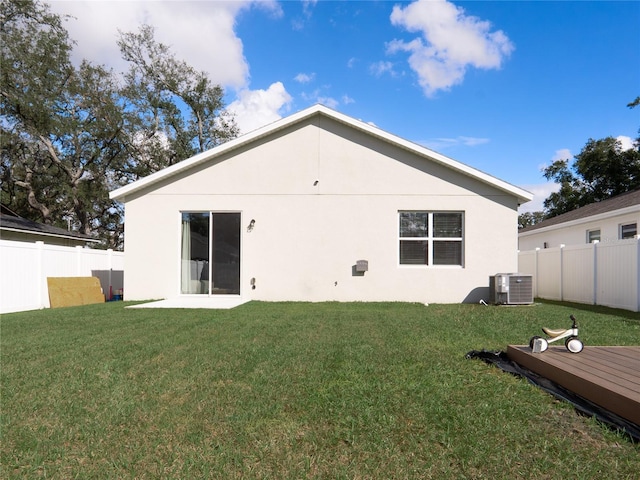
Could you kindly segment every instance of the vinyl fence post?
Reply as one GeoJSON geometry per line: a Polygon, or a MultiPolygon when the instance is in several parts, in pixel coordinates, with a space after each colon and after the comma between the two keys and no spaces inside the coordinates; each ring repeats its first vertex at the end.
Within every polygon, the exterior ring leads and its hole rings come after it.
{"type": "Polygon", "coordinates": [[[598,250],[599,240],[595,240],[592,242],[593,248],[593,264],[592,268],[593,274],[593,286],[592,301],[593,305],[597,305],[598,289],[598,250]]]}
{"type": "Polygon", "coordinates": [[[636,296],[636,312],[640,312],[640,236],[636,235],[636,242],[637,240],[636,247],[637,245],[636,254],[636,260],[635,264],[636,272],[635,279],[636,277],[636,290],[635,288],[636,296]]]}
{"type": "Polygon", "coordinates": [[[104,294],[107,296],[108,300],[112,300],[112,282],[113,260],[113,250],[111,249],[107,249],[107,256],[109,273],[108,278],[108,285],[109,291],[104,294]]]}
{"type": "Polygon", "coordinates": [[[535,250],[535,255],[534,259],[535,264],[534,268],[535,278],[535,282],[534,286],[535,290],[534,295],[535,299],[538,295],[539,287],[538,289],[539,279],[539,265],[538,267],[539,259],[539,253],[540,249],[538,246],[535,250]]]}
{"type": "Polygon", "coordinates": [[[560,297],[560,301],[564,301],[563,290],[564,292],[564,264],[563,260],[565,244],[560,244],[560,293],[559,291],[560,297]]]}
{"type": "Polygon", "coordinates": [[[45,289],[44,287],[46,280],[44,277],[44,270],[43,266],[44,258],[44,241],[35,241],[36,249],[36,262],[37,266],[36,268],[37,296],[38,307],[42,309],[46,307],[44,295],[45,295],[45,289]]]}

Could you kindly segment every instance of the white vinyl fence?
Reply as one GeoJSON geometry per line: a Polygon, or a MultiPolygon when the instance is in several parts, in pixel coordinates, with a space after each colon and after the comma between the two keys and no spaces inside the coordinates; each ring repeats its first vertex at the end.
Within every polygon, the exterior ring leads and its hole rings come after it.
{"type": "Polygon", "coordinates": [[[545,299],[606,306],[639,312],[640,308],[640,240],[636,238],[611,242],[568,246],[519,252],[518,260],[519,272],[533,275],[534,296],[545,299]]]}
{"type": "Polygon", "coordinates": [[[67,247],[47,245],[42,242],[34,243],[0,240],[0,313],[6,313],[46,308],[50,306],[48,294],[47,277],[84,277],[93,276],[99,278],[105,295],[108,300],[111,294],[122,289],[124,280],[124,253],[110,250],[97,250],[80,247],[67,247]]]}

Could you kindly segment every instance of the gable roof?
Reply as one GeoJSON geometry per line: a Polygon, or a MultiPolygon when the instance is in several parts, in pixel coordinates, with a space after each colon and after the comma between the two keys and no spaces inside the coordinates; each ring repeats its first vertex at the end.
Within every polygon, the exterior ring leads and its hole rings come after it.
{"type": "Polygon", "coordinates": [[[627,192],[608,199],[592,203],[557,216],[548,219],[520,230],[519,234],[526,233],[545,228],[563,225],[569,223],[578,223],[582,220],[593,219],[603,216],[608,216],[615,212],[621,214],[630,211],[640,210],[640,189],[627,192]]]}
{"type": "Polygon", "coordinates": [[[257,129],[230,141],[163,169],[123,187],[110,192],[110,199],[121,201],[126,201],[126,197],[143,189],[210,160],[218,156],[248,144],[253,141],[274,133],[315,116],[323,116],[380,139],[388,143],[445,166],[453,170],[517,197],[519,204],[528,202],[533,198],[532,194],[522,189],[476,169],[421,146],[396,136],[369,124],[355,119],[319,104],[317,104],[304,110],[257,129]]]}
{"type": "Polygon", "coordinates": [[[98,242],[100,241],[83,234],[69,231],[56,227],[32,221],[21,217],[3,213],[0,212],[0,231],[8,231],[46,236],[50,237],[63,238],[88,242],[98,242]]]}

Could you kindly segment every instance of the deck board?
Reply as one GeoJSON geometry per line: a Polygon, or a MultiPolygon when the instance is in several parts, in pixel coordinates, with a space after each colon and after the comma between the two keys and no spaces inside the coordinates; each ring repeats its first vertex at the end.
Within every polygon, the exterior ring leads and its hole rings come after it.
{"type": "Polygon", "coordinates": [[[546,352],[534,354],[528,346],[508,345],[507,356],[513,361],[530,370],[551,380],[569,390],[618,415],[640,426],[640,347],[604,346],[587,346],[580,354],[571,354],[562,346],[551,345],[546,352]]]}

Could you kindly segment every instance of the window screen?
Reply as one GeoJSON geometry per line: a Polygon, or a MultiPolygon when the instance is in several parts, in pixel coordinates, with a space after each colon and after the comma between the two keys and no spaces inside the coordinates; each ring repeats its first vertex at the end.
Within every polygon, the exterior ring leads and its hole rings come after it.
{"type": "Polygon", "coordinates": [[[595,241],[600,241],[601,237],[601,233],[599,229],[594,229],[596,230],[589,230],[587,233],[587,243],[592,243],[595,241]]]}
{"type": "Polygon", "coordinates": [[[404,211],[399,211],[399,264],[404,265],[463,265],[463,212],[455,212],[404,211]]]}
{"type": "Polygon", "coordinates": [[[629,224],[621,225],[620,234],[620,238],[622,239],[633,238],[637,233],[637,224],[635,223],[631,223],[633,224],[629,224]]]}

